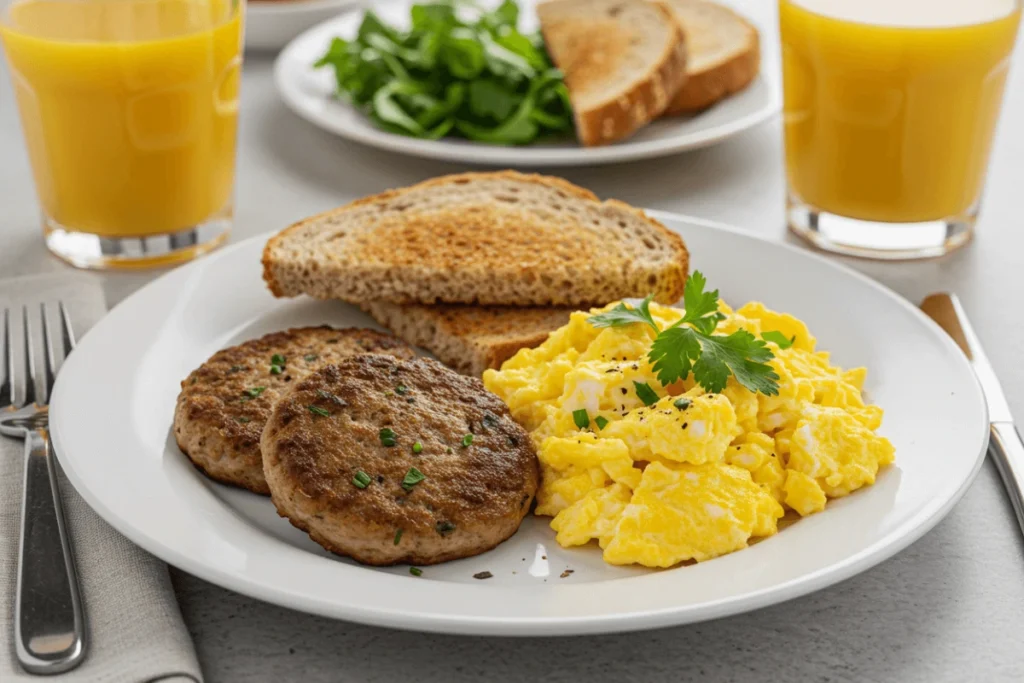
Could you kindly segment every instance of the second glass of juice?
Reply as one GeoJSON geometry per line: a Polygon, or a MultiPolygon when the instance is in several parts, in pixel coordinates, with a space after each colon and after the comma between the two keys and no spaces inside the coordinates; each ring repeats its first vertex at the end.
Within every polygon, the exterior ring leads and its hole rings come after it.
{"type": "Polygon", "coordinates": [[[784,118],[789,227],[824,250],[877,258],[915,258],[939,256],[967,242],[972,235],[982,196],[987,166],[1021,12],[1020,0],[779,0],[784,80],[784,118]]]}
{"type": "Polygon", "coordinates": [[[192,258],[224,241],[231,227],[244,6],[240,0],[0,0],[0,33],[8,61],[39,201],[47,245],[53,253],[79,267],[129,267],[162,265],[192,258]]]}

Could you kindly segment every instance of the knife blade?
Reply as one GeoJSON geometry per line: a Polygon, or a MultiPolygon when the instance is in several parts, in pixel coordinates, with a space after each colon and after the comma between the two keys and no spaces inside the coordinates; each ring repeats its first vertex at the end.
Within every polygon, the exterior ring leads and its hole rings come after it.
{"type": "Polygon", "coordinates": [[[946,331],[966,355],[981,385],[988,406],[991,429],[989,451],[997,467],[1014,509],[1020,528],[1024,533],[1024,442],[1014,424],[1009,406],[997,377],[956,295],[945,293],[936,293],[925,297],[920,306],[921,310],[946,331]]]}

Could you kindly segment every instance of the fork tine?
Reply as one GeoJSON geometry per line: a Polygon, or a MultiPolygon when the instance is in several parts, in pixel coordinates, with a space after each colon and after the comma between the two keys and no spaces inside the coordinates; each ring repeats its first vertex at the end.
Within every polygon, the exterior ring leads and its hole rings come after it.
{"type": "Polygon", "coordinates": [[[34,344],[32,336],[30,320],[27,306],[22,308],[23,315],[25,362],[26,375],[22,400],[16,404],[20,406],[30,404],[35,402],[36,398],[36,378],[34,344]]]}
{"type": "Polygon", "coordinates": [[[48,404],[54,383],[57,370],[57,361],[52,339],[51,327],[47,313],[47,308],[45,303],[40,303],[40,314],[42,322],[43,345],[44,351],[44,373],[43,392],[38,401],[39,405],[44,405],[48,404]]]}
{"type": "Polygon", "coordinates": [[[58,304],[62,325],[63,350],[66,357],[74,348],[76,344],[76,340],[69,314],[63,302],[61,300],[58,304]]]}
{"type": "Polygon", "coordinates": [[[0,334],[0,342],[3,346],[3,356],[0,356],[3,360],[0,370],[3,379],[0,383],[0,408],[11,405],[13,401],[12,391],[13,373],[13,351],[11,343],[10,324],[10,310],[5,307],[0,323],[2,327],[2,334],[0,334]]]}

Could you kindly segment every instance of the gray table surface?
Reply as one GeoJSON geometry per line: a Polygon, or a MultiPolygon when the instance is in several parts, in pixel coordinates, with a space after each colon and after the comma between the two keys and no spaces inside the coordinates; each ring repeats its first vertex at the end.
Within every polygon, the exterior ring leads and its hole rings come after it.
{"type": "MultiPolygon", "coordinates": [[[[987,463],[961,503],[928,535],[893,559],[835,587],[772,608],[704,624],[625,635],[563,639],[507,639],[422,635],[327,620],[264,604],[174,570],[174,584],[207,677],[211,681],[557,681],[874,681],[1024,681],[1024,546],[993,466],[987,463]]],[[[466,168],[459,165],[407,158],[347,143],[304,123],[285,109],[273,91],[270,59],[249,55],[244,76],[235,239],[281,228],[297,219],[360,196],[466,168]]],[[[886,264],[846,261],[914,301],[937,289],[959,293],[1003,382],[1015,415],[1024,422],[1024,254],[1024,64],[1020,64],[1022,34],[1011,74],[977,238],[966,250],[942,260],[915,264],[886,264]]],[[[774,239],[784,239],[781,122],[777,119],[709,149],[654,161],[584,169],[557,169],[557,173],[598,193],[638,205],[716,219],[774,239]]],[[[0,277],[59,271],[66,267],[46,253],[40,238],[36,205],[6,68],[0,61],[0,277]]],[[[159,273],[107,275],[105,285],[111,306],[159,273]]],[[[765,22],[774,22],[775,2],[764,2],[765,22]]]]}

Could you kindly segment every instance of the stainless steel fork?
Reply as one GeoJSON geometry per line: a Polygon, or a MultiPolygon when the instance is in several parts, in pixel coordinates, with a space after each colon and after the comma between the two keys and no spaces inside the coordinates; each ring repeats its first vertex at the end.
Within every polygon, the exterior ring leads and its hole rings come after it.
{"type": "Polygon", "coordinates": [[[61,357],[66,357],[74,347],[75,340],[68,313],[63,303],[59,303],[60,335],[55,339],[45,303],[39,307],[44,352],[42,377],[37,375],[32,328],[28,306],[22,309],[24,351],[22,364],[15,363],[13,323],[10,309],[5,309],[0,324],[0,338],[3,342],[6,371],[0,374],[0,407],[0,434],[25,440],[25,465],[15,610],[16,655],[24,670],[38,674],[60,673],[76,667],[84,658],[86,650],[85,620],[76,573],[58,487],[56,463],[48,437],[48,404],[61,357]],[[60,357],[55,350],[58,343],[63,349],[60,357]]]}

